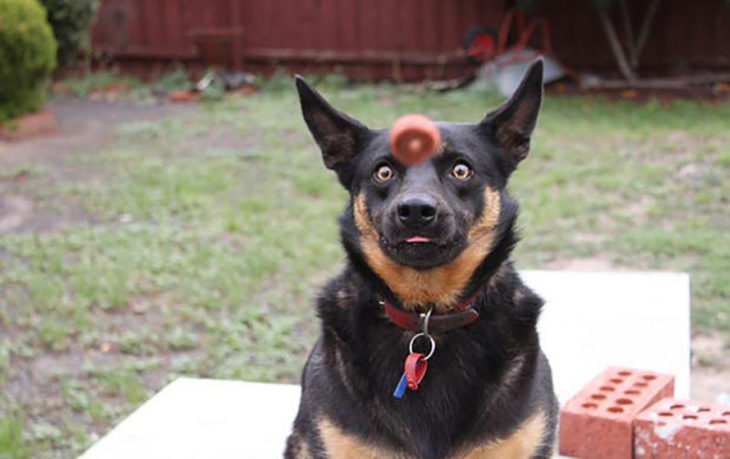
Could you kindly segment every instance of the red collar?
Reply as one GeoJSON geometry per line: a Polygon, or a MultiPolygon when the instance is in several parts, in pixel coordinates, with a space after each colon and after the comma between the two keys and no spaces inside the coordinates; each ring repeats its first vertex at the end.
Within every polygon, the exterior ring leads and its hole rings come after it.
{"type": "MultiPolygon", "coordinates": [[[[479,317],[479,313],[472,306],[473,301],[477,298],[478,292],[464,302],[459,304],[454,308],[456,312],[444,314],[432,315],[429,319],[429,331],[435,333],[441,333],[470,325],[476,321],[479,317]]],[[[411,313],[399,308],[395,307],[386,300],[382,300],[387,317],[396,325],[404,329],[418,332],[423,331],[426,313],[411,313]]]]}

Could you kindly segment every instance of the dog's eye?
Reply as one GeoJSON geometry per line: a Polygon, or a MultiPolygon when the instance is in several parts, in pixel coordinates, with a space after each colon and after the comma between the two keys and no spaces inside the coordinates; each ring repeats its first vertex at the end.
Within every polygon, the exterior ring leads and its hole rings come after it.
{"type": "Polygon", "coordinates": [[[390,166],[383,164],[376,168],[374,175],[375,180],[382,183],[388,181],[393,178],[394,174],[393,170],[390,166]]]}
{"type": "Polygon", "coordinates": [[[458,162],[453,166],[451,173],[454,178],[461,180],[466,180],[470,178],[473,172],[469,166],[462,162],[458,162]]]}

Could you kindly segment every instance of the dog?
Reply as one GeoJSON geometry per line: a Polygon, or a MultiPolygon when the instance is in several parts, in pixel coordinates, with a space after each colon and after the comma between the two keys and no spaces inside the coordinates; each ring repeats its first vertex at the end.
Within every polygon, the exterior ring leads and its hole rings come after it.
{"type": "Polygon", "coordinates": [[[325,166],[334,171],[351,198],[340,220],[341,238],[347,256],[345,268],[323,288],[316,304],[322,332],[306,362],[301,381],[302,394],[298,412],[285,449],[285,458],[543,458],[552,456],[558,412],[549,363],[540,348],[536,325],[543,301],[523,283],[509,258],[516,241],[517,202],[505,191],[509,176],[527,155],[543,96],[543,62],[534,61],[513,96],[477,124],[436,122],[442,141],[434,156],[409,168],[398,163],[389,151],[389,129],[374,130],[334,108],[299,76],[295,78],[304,119],[321,152],[325,166]]]}

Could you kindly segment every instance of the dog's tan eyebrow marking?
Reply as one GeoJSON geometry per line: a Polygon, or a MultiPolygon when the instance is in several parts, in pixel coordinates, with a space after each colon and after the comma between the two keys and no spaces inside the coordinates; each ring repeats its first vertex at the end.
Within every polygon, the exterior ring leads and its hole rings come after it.
{"type": "Polygon", "coordinates": [[[457,303],[475,269],[479,266],[491,249],[495,236],[501,208],[501,200],[499,191],[487,187],[484,192],[485,205],[481,216],[468,232],[468,245],[460,255],[449,264],[426,270],[418,270],[395,263],[383,252],[378,243],[379,235],[373,226],[367,210],[364,194],[359,194],[354,201],[354,212],[355,222],[361,236],[360,244],[368,264],[399,298],[405,307],[414,307],[432,302],[437,307],[447,308],[457,303]]]}

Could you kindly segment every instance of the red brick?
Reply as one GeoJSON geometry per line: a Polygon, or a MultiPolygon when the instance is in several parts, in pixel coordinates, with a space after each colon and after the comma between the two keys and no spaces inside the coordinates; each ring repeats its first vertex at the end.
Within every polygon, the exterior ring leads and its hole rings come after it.
{"type": "Polygon", "coordinates": [[[701,458],[730,458],[730,406],[722,406],[694,401],[680,401],[668,398],[660,401],[638,415],[634,423],[634,451],[637,458],[672,458],[679,457],[688,459],[701,458]]]}
{"type": "Polygon", "coordinates": [[[674,396],[674,377],[670,375],[628,368],[610,367],[600,374],[589,383],[562,408],[560,415],[559,454],[573,457],[597,459],[610,458],[631,458],[633,445],[632,426],[635,417],[644,409],[662,398],[674,396]]]}

